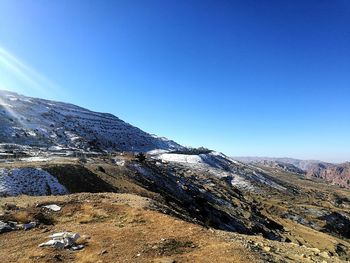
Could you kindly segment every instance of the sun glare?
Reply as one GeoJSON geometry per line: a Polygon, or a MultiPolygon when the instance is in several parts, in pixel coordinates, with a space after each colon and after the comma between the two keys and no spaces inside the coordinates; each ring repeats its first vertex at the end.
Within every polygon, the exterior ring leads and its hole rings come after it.
{"type": "Polygon", "coordinates": [[[54,83],[34,69],[20,59],[4,48],[0,46],[0,89],[4,86],[9,90],[14,90],[29,94],[33,93],[41,95],[49,95],[53,93],[57,94],[61,90],[58,85],[54,83]]]}
{"type": "MultiPolygon", "coordinates": [[[[0,107],[1,107],[14,119],[16,119],[19,124],[23,127],[25,127],[26,126],[21,119],[16,113],[16,112],[12,110],[12,108],[11,104],[6,101],[4,101],[0,96],[0,107]]],[[[1,85],[0,84],[0,89],[5,90],[5,89],[8,90],[7,88],[1,85]]]]}

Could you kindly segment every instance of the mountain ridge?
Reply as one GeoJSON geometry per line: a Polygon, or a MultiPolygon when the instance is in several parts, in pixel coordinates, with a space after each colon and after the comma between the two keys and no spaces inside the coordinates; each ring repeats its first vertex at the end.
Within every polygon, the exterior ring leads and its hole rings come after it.
{"type": "Polygon", "coordinates": [[[0,141],[6,143],[12,143],[45,147],[57,146],[57,147],[82,149],[89,150],[100,150],[147,151],[159,149],[166,150],[178,150],[186,148],[173,141],[147,133],[109,113],[105,113],[95,112],[73,104],[29,97],[18,94],[18,93],[0,90],[0,121],[3,125],[0,129],[0,141]]]}
{"type": "Polygon", "coordinates": [[[278,168],[291,172],[294,172],[303,175],[308,178],[317,178],[339,185],[343,187],[350,188],[350,162],[338,163],[332,163],[314,160],[304,160],[289,158],[260,157],[233,157],[233,159],[249,164],[266,166],[278,168]]]}

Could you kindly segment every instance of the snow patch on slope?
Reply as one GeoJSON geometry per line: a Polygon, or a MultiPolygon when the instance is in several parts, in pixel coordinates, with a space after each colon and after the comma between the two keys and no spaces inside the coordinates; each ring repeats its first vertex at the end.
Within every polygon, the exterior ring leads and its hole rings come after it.
{"type": "Polygon", "coordinates": [[[196,171],[201,174],[206,174],[210,176],[214,176],[220,178],[226,178],[230,181],[232,186],[242,189],[254,191],[255,189],[254,183],[260,183],[282,191],[286,191],[286,188],[280,185],[260,172],[254,167],[246,170],[247,166],[240,163],[218,152],[212,152],[208,153],[195,155],[170,153],[162,153],[153,158],[160,159],[164,163],[170,163],[187,167],[196,171]]]}
{"type": "Polygon", "coordinates": [[[67,189],[62,185],[58,181],[56,178],[47,172],[41,169],[35,168],[4,169],[0,169],[0,196],[15,196],[23,194],[28,195],[60,195],[68,193],[67,189]]]}
{"type": "Polygon", "coordinates": [[[164,161],[171,162],[175,162],[191,164],[204,164],[204,160],[203,160],[201,155],[192,155],[178,154],[167,153],[159,155],[159,158],[164,161]]]}
{"type": "Polygon", "coordinates": [[[247,179],[230,169],[231,165],[235,165],[235,162],[231,160],[224,155],[220,153],[216,152],[212,152],[207,154],[191,155],[167,153],[161,154],[157,157],[163,162],[177,163],[179,165],[187,167],[196,171],[201,174],[208,174],[208,175],[220,178],[231,178],[231,184],[236,187],[247,190],[253,190],[254,188],[251,183],[247,179]]]}

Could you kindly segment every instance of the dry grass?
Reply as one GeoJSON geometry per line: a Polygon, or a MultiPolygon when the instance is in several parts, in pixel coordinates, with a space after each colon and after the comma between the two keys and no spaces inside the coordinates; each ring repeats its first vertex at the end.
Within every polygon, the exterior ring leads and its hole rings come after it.
{"type": "Polygon", "coordinates": [[[13,221],[15,221],[21,223],[28,223],[33,220],[33,216],[27,211],[19,211],[17,212],[12,215],[13,219],[13,221]]]}
{"type": "Polygon", "coordinates": [[[86,224],[92,222],[102,221],[104,219],[108,217],[108,216],[107,212],[102,209],[100,209],[89,204],[83,204],[81,207],[81,213],[78,213],[81,215],[78,215],[78,222],[81,224],[86,224]]]}
{"type": "MultiPolygon", "coordinates": [[[[50,228],[50,232],[44,233],[38,228],[28,231],[16,231],[0,235],[0,257],[4,263],[11,262],[34,262],[38,263],[59,261],[68,262],[94,263],[99,262],[162,262],[166,259],[178,262],[260,262],[254,254],[238,243],[224,240],[206,229],[174,218],[164,214],[146,209],[149,204],[147,200],[137,196],[112,194],[94,195],[81,194],[72,196],[59,197],[63,208],[61,212],[53,213],[56,224],[50,228]],[[76,232],[83,236],[78,242],[87,245],[82,251],[74,252],[67,250],[56,250],[49,248],[38,248],[38,244],[47,240],[48,235],[65,230],[76,232]],[[123,222],[123,228],[117,225],[123,222]]],[[[33,197],[35,201],[44,201],[51,200],[55,197],[33,197]]],[[[32,203],[31,197],[21,197],[22,204],[32,203]]]]}
{"type": "Polygon", "coordinates": [[[82,263],[101,263],[103,262],[99,257],[97,254],[90,254],[84,253],[80,253],[77,258],[77,262],[82,263]]]}

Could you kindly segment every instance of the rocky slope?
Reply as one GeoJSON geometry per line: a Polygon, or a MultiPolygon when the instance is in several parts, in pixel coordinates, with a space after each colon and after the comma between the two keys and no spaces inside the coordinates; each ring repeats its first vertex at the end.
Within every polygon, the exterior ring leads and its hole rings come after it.
{"type": "Polygon", "coordinates": [[[172,141],[149,134],[129,124],[110,114],[93,112],[71,104],[27,97],[12,92],[4,91],[0,91],[0,143],[11,143],[50,148],[54,150],[62,148],[74,148],[98,151],[104,150],[135,151],[148,151],[157,149],[172,150],[184,148],[172,141]]]}
{"type": "MultiPolygon", "coordinates": [[[[184,154],[170,153],[150,154],[141,159],[123,154],[112,159],[116,163],[116,167],[110,167],[111,171],[110,177],[124,174],[127,181],[133,180],[139,185],[159,194],[164,201],[175,211],[178,217],[204,225],[212,226],[220,229],[250,234],[259,233],[271,239],[282,240],[281,232],[283,227],[261,214],[252,200],[248,197],[250,193],[259,193],[273,190],[284,192],[290,191],[278,181],[257,168],[247,166],[232,160],[225,155],[215,152],[199,154],[184,154]],[[248,193],[244,196],[243,191],[248,193]]],[[[106,182],[84,166],[78,165],[61,165],[57,166],[45,165],[47,163],[54,163],[53,159],[49,160],[45,160],[35,165],[36,169],[30,169],[34,162],[20,161],[22,167],[12,168],[14,163],[0,165],[0,171],[3,171],[6,182],[2,188],[0,194],[4,196],[11,196],[20,194],[35,195],[44,195],[49,193],[46,181],[40,180],[28,171],[41,171],[50,178],[55,178],[57,185],[61,186],[69,192],[92,192],[119,191],[112,182],[106,182]],[[27,174],[26,178],[19,178],[7,175],[15,172],[19,174],[27,174]],[[31,185],[31,188],[22,187],[18,179],[22,179],[22,185],[31,185]]],[[[99,163],[103,175],[106,171],[100,157],[87,159],[99,163]]],[[[64,194],[58,192],[52,194],[64,194]]]]}

